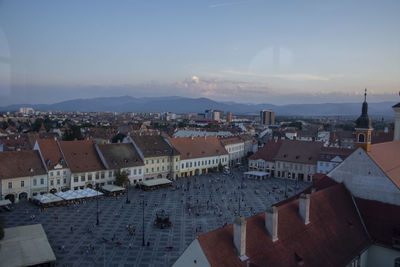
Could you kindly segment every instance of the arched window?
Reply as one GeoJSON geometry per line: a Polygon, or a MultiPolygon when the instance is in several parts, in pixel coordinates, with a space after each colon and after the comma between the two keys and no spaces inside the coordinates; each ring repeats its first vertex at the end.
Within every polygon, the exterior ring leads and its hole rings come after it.
{"type": "Polygon", "coordinates": [[[358,142],[360,143],[364,143],[365,141],[365,135],[362,133],[361,132],[358,136],[358,142]]]}
{"type": "Polygon", "coordinates": [[[394,267],[400,267],[400,257],[399,257],[395,259],[394,263],[394,267]]]}

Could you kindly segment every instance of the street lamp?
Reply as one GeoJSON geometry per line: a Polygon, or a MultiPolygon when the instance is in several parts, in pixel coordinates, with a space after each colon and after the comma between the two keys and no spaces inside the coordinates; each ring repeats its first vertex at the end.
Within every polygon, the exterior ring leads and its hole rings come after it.
{"type": "Polygon", "coordinates": [[[96,200],[97,204],[97,211],[96,216],[97,214],[96,219],[96,225],[99,225],[99,193],[98,195],[99,191],[99,185],[97,182],[96,186],[97,196],[96,200]]]}
{"type": "Polygon", "coordinates": [[[144,217],[144,213],[145,211],[144,206],[145,206],[144,201],[145,197],[144,199],[144,193],[143,193],[139,196],[143,197],[142,202],[143,213],[141,214],[143,214],[142,221],[142,246],[145,246],[145,232],[144,217]]]}
{"type": "Polygon", "coordinates": [[[128,179],[127,187],[126,198],[126,204],[129,204],[130,202],[129,197],[128,199],[129,191],[129,187],[130,183],[128,179]]]}

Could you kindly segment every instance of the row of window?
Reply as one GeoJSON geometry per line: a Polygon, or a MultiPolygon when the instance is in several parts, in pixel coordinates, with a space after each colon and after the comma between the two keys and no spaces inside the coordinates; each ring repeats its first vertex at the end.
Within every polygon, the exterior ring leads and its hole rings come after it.
{"type": "MultiPolygon", "coordinates": [[[[151,161],[151,164],[154,164],[155,162],[155,161],[153,158],[151,161]]],[[[158,159],[157,158],[156,163],[160,163],[160,159],[158,159]]],[[[161,162],[164,163],[165,161],[165,159],[162,159],[161,162]]],[[[146,160],[146,164],[149,164],[149,160],[146,160]]],[[[170,158],[169,159],[168,157],[167,162],[170,162],[170,158]]],[[[178,158],[176,158],[175,161],[178,162],[178,158]]]]}
{"type": "MultiPolygon", "coordinates": [[[[195,167],[206,166],[207,164],[207,160],[201,160],[203,161],[186,162],[186,164],[184,163],[182,163],[182,168],[180,169],[190,168],[194,166],[195,167]]],[[[208,161],[208,165],[213,165],[221,163],[225,163],[227,160],[226,158],[222,158],[222,160],[220,159],[209,159],[208,161]]]]}
{"type": "MultiPolygon", "coordinates": [[[[13,182],[8,182],[8,188],[11,189],[13,188],[13,182]]],[[[25,181],[20,181],[20,187],[24,187],[25,185],[25,181]]],[[[44,185],[44,178],[41,178],[40,180],[40,184],[44,185]]],[[[35,178],[33,181],[33,185],[37,185],[37,181],[35,178]]]]}
{"type": "Polygon", "coordinates": [[[241,146],[228,147],[228,152],[232,152],[244,150],[244,145],[239,145],[241,146]]]}
{"type": "MultiPolygon", "coordinates": [[[[61,175],[61,171],[58,171],[54,172],[53,171],[49,172],[50,176],[53,177],[56,172],[56,176],[60,176],[61,175]]],[[[63,173],[64,177],[66,174],[66,170],[64,170],[63,173]]]]}
{"type": "Polygon", "coordinates": [[[142,174],[142,169],[133,169],[132,171],[128,169],[129,170],[125,170],[125,171],[128,176],[132,174],[135,175],[140,174],[138,175],[142,174]]]}
{"type": "MultiPolygon", "coordinates": [[[[297,164],[287,163],[283,162],[282,165],[280,162],[276,162],[278,170],[282,166],[283,169],[287,168],[297,170],[303,171],[303,165],[301,164],[297,164]]],[[[250,161],[250,167],[275,169],[274,168],[274,165],[264,164],[264,162],[254,162],[250,161]]],[[[309,164],[308,169],[309,173],[310,172],[313,170],[314,172],[316,171],[316,167],[314,166],[310,166],[309,164]]],[[[326,166],[328,166],[328,163],[326,163],[326,166]]],[[[321,162],[320,165],[322,166],[321,162]]],[[[307,171],[307,168],[305,168],[306,169],[307,171]]]]}
{"type": "MultiPolygon", "coordinates": [[[[152,174],[153,173],[155,169],[153,166],[151,169],[152,174]]],[[[168,172],[170,170],[170,166],[168,164],[167,169],[168,172]]],[[[165,167],[163,165],[161,169],[163,171],[165,171],[165,167]]],[[[156,169],[158,173],[160,171],[160,167],[158,167],[156,169]]],[[[146,173],[149,173],[149,168],[146,168],[146,173]]],[[[178,170],[178,166],[177,165],[175,169],[178,170]]],[[[140,175],[140,172],[139,173],[140,175]]]]}

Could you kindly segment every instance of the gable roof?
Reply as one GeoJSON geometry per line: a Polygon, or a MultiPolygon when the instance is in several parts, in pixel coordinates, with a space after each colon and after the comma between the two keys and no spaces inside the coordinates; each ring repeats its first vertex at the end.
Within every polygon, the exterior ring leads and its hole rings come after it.
{"type": "Polygon", "coordinates": [[[259,150],[248,159],[253,160],[262,159],[265,161],[272,161],[275,157],[279,151],[280,148],[282,144],[282,140],[279,140],[275,141],[271,141],[266,144],[259,150]]]}
{"type": "Polygon", "coordinates": [[[149,135],[145,136],[133,136],[131,137],[135,143],[139,148],[144,156],[145,157],[151,157],[172,156],[179,155],[179,153],[176,149],[172,147],[166,142],[162,136],[158,135],[149,135]]]}
{"type": "Polygon", "coordinates": [[[400,190],[400,141],[393,141],[391,142],[387,142],[376,144],[371,145],[371,148],[369,152],[367,152],[370,157],[382,170],[400,190]]]}
{"type": "Polygon", "coordinates": [[[0,152],[0,179],[12,178],[33,176],[34,175],[42,175],[47,173],[44,167],[42,162],[38,151],[34,150],[24,150],[22,151],[16,151],[0,152]]]}
{"type": "Polygon", "coordinates": [[[38,139],[37,142],[39,146],[44,161],[48,170],[54,170],[54,167],[59,164],[64,168],[67,168],[67,165],[64,159],[57,143],[54,139],[38,139]]]}
{"type": "Polygon", "coordinates": [[[359,198],[355,198],[358,208],[365,223],[368,231],[370,235],[371,235],[375,242],[391,247],[393,246],[393,238],[397,238],[400,242],[400,206],[376,201],[363,199],[359,198]]]}
{"type": "MultiPolygon", "coordinates": [[[[310,202],[310,224],[305,225],[298,214],[299,200],[294,200],[278,208],[278,241],[273,243],[265,228],[265,213],[260,213],[247,219],[246,236],[246,255],[253,266],[294,266],[298,265],[311,266],[344,266],[348,263],[371,243],[363,227],[349,193],[342,184],[338,184],[312,194],[310,202]]],[[[201,235],[198,240],[211,266],[246,266],[246,262],[241,262],[233,243],[233,224],[201,235]]]]}
{"type": "Polygon", "coordinates": [[[220,140],[223,146],[226,146],[236,144],[244,143],[244,139],[243,141],[239,136],[232,136],[228,137],[221,137],[220,140]]]}
{"type": "Polygon", "coordinates": [[[90,140],[82,140],[78,141],[61,141],[60,144],[63,153],[67,161],[72,173],[80,172],[84,172],[97,171],[104,170],[105,168],[101,162],[96,150],[95,151],[94,142],[90,140]]]}
{"type": "Polygon", "coordinates": [[[144,164],[142,160],[134,147],[132,143],[120,143],[118,144],[108,144],[98,145],[99,148],[109,168],[114,169],[118,169],[130,167],[143,166],[144,164]]]}
{"type": "Polygon", "coordinates": [[[284,139],[277,154],[274,158],[274,160],[307,164],[316,164],[318,159],[319,154],[323,146],[322,142],[291,140],[284,139]]]}
{"type": "Polygon", "coordinates": [[[183,160],[187,159],[208,157],[224,155],[229,154],[222,145],[216,136],[207,136],[209,137],[177,138],[169,138],[169,142],[181,153],[180,159],[183,160]]]}
{"type": "Polygon", "coordinates": [[[331,161],[337,156],[338,156],[343,160],[349,156],[354,150],[354,149],[341,148],[333,147],[322,147],[319,156],[318,160],[323,161],[331,161]]]}

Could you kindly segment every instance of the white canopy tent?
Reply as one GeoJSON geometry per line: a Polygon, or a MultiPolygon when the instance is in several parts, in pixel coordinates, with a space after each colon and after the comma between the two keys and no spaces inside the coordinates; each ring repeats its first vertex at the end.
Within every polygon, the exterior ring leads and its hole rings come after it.
{"type": "Polygon", "coordinates": [[[147,180],[142,182],[144,189],[151,189],[166,186],[168,186],[172,184],[172,181],[168,179],[164,178],[159,178],[157,179],[147,180]]]}
{"type": "Polygon", "coordinates": [[[102,186],[102,190],[113,193],[114,192],[124,191],[126,189],[124,188],[119,186],[113,185],[107,185],[109,184],[102,186]]]}
{"type": "Polygon", "coordinates": [[[46,194],[34,196],[32,199],[35,203],[35,201],[39,203],[41,205],[46,205],[54,203],[63,201],[63,199],[62,198],[50,193],[46,193],[46,194]]]}
{"type": "Polygon", "coordinates": [[[249,172],[244,172],[244,174],[247,178],[251,178],[264,179],[268,177],[269,177],[269,172],[255,171],[247,171],[249,172]]]}
{"type": "Polygon", "coordinates": [[[65,192],[58,192],[54,194],[62,198],[65,200],[71,200],[78,199],[95,197],[104,195],[100,192],[92,189],[90,188],[84,188],[86,189],[70,190],[69,190],[65,192]]]}

